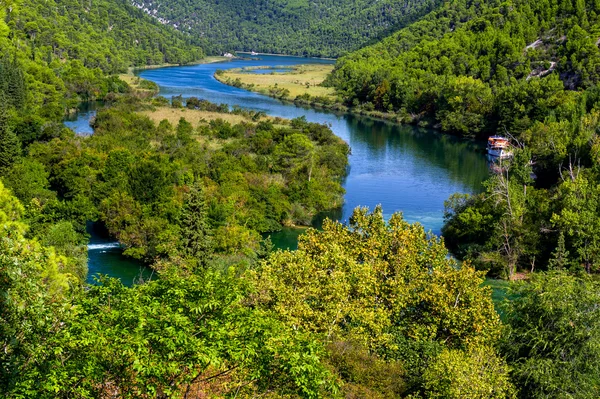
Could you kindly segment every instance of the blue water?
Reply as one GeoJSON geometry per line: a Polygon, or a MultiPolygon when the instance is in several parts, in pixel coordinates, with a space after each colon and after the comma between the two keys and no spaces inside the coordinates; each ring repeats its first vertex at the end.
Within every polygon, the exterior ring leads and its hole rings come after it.
{"type": "Polygon", "coordinates": [[[100,226],[89,223],[88,228],[88,232],[91,237],[88,246],[88,270],[87,283],[92,284],[96,283],[96,277],[101,274],[113,277],[119,278],[124,285],[130,286],[138,282],[147,280],[152,278],[152,270],[139,261],[123,256],[123,248],[115,241],[106,236],[105,232],[98,228],[100,226]]]}
{"type": "Polygon", "coordinates": [[[97,102],[86,102],[88,103],[83,103],[78,106],[78,112],[74,114],[67,116],[64,121],[65,125],[79,135],[89,135],[93,134],[93,129],[90,125],[92,118],[95,117],[97,109],[101,107],[103,103],[97,102]]]}
{"type": "MultiPolygon", "coordinates": [[[[350,144],[351,150],[349,173],[344,182],[346,193],[343,208],[322,215],[346,222],[355,207],[382,205],[386,217],[395,212],[402,212],[408,221],[421,223],[426,229],[439,235],[443,222],[444,201],[454,192],[476,192],[481,190],[481,182],[487,178],[489,173],[482,145],[413,126],[401,126],[370,118],[341,114],[301,107],[220,83],[214,77],[215,70],[222,69],[263,66],[279,67],[310,63],[332,63],[332,61],[292,57],[260,56],[260,60],[234,60],[222,63],[145,70],[137,73],[140,77],[156,82],[160,87],[160,94],[168,98],[178,95],[203,98],[215,103],[222,103],[265,112],[269,115],[290,118],[305,116],[308,121],[328,124],[336,134],[350,144]]],[[[102,248],[92,246],[89,251],[89,276],[99,272],[119,277],[127,284],[131,284],[141,273],[147,276],[148,271],[138,263],[124,258],[119,247],[102,248]]],[[[271,235],[273,243],[280,248],[294,248],[303,229],[287,229],[271,235]]],[[[92,110],[84,112],[74,123],[82,134],[91,133],[88,120],[96,113],[92,110]]],[[[94,241],[90,244],[114,245],[107,241],[94,241]]]]}
{"type": "Polygon", "coordinates": [[[444,201],[454,192],[475,192],[480,190],[482,182],[489,174],[484,153],[480,144],[412,126],[400,126],[374,119],[305,108],[220,83],[213,76],[218,69],[224,69],[263,66],[275,67],[311,63],[331,63],[335,61],[292,57],[260,56],[260,60],[234,60],[224,63],[154,69],[139,72],[139,76],[157,83],[160,87],[160,94],[168,98],[178,95],[203,98],[215,103],[222,103],[265,112],[269,115],[290,118],[305,116],[308,121],[328,124],[337,135],[349,143],[351,150],[349,173],[343,184],[346,190],[345,203],[339,215],[339,220],[346,221],[356,206],[373,207],[381,203],[386,216],[401,210],[409,222],[419,222],[434,233],[439,233],[443,223],[444,201]]]}

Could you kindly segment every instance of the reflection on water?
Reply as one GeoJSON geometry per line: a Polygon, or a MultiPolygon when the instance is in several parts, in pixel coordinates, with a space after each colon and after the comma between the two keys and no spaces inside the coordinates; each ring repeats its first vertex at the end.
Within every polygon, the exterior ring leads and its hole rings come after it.
{"type": "MultiPolygon", "coordinates": [[[[284,227],[280,232],[263,234],[264,238],[270,237],[273,247],[279,249],[288,249],[293,250],[297,249],[299,236],[303,234],[307,229],[307,227],[284,227]]],[[[342,208],[327,211],[316,215],[312,222],[312,227],[314,228],[321,229],[324,221],[327,219],[336,220],[342,220],[342,208]]]]}
{"type": "Polygon", "coordinates": [[[86,102],[78,105],[78,111],[65,117],[64,122],[65,125],[79,135],[89,135],[93,134],[93,130],[90,124],[92,118],[95,117],[97,110],[104,104],[101,102],[86,102]]]}

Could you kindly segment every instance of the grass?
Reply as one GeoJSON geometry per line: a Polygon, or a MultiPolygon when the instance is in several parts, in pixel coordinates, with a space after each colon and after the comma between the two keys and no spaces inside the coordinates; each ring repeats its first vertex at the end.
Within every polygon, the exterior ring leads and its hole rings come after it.
{"type": "Polygon", "coordinates": [[[122,74],[118,76],[120,79],[128,84],[134,91],[134,92],[146,94],[156,94],[158,91],[158,86],[155,84],[146,80],[140,78],[131,74],[122,74]]]}
{"type": "Polygon", "coordinates": [[[242,122],[249,122],[250,119],[240,115],[222,113],[196,110],[192,110],[184,108],[158,107],[154,110],[144,111],[140,113],[147,116],[157,124],[161,121],[165,119],[175,126],[179,123],[180,118],[184,118],[195,127],[197,127],[201,124],[217,119],[222,119],[232,124],[238,124],[242,122]]]}
{"type": "MultiPolygon", "coordinates": [[[[142,111],[139,113],[148,117],[157,124],[161,121],[166,119],[175,127],[181,118],[185,118],[195,128],[203,124],[217,119],[221,119],[226,121],[233,125],[244,122],[255,123],[252,119],[243,115],[197,110],[193,110],[185,108],[174,108],[166,106],[164,107],[157,107],[152,110],[142,111]]],[[[266,116],[261,118],[262,121],[269,120],[276,126],[284,126],[290,123],[285,119],[266,116]]]]}
{"type": "MultiPolygon", "coordinates": [[[[186,109],[188,108],[175,108],[165,106],[161,107],[156,107],[150,110],[140,111],[138,113],[147,117],[157,124],[166,119],[172,126],[176,126],[182,117],[196,128],[213,120],[218,119],[222,119],[234,125],[242,122],[255,123],[252,119],[243,115],[186,109]]],[[[210,136],[205,136],[196,134],[195,139],[208,148],[212,150],[217,150],[221,148],[226,144],[237,139],[222,139],[210,136]]],[[[289,125],[289,120],[280,118],[267,117],[260,118],[263,120],[268,120],[272,121],[275,127],[283,127],[289,125]]]]}
{"type": "Polygon", "coordinates": [[[312,97],[327,97],[335,101],[336,96],[333,88],[319,86],[333,69],[335,65],[312,64],[307,65],[301,65],[294,68],[289,72],[275,72],[268,74],[262,74],[250,73],[251,69],[233,69],[225,71],[221,76],[217,76],[220,81],[237,80],[244,84],[244,88],[266,94],[275,87],[281,90],[288,90],[289,94],[286,97],[290,99],[294,99],[298,96],[308,94],[312,97]]]}
{"type": "MultiPolygon", "coordinates": [[[[175,127],[179,122],[180,118],[185,118],[195,128],[214,119],[222,119],[234,124],[249,120],[243,116],[221,113],[186,109],[184,108],[157,107],[153,110],[141,111],[140,114],[148,117],[157,124],[165,119],[175,127]]],[[[232,140],[230,139],[224,140],[205,136],[195,135],[195,139],[209,148],[213,150],[218,150],[226,143],[232,140]]]]}

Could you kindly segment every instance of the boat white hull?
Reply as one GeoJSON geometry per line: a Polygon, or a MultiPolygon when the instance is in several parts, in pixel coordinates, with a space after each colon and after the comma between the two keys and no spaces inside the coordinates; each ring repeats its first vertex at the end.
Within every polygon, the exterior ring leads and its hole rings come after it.
{"type": "Polygon", "coordinates": [[[494,149],[488,148],[487,151],[488,155],[492,157],[497,158],[503,159],[508,158],[512,156],[512,152],[502,149],[494,149]]]}

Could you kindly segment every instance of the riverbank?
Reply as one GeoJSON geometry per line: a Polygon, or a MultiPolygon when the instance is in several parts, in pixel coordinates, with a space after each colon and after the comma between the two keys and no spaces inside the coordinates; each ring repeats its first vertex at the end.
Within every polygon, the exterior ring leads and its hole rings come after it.
{"type": "Polygon", "coordinates": [[[333,89],[321,85],[329,73],[333,71],[334,65],[311,64],[292,67],[253,67],[229,69],[216,74],[216,78],[220,81],[227,84],[274,97],[279,99],[292,100],[299,98],[314,99],[325,104],[331,104],[337,102],[337,97],[333,89]],[[258,73],[256,71],[267,72],[272,69],[272,73],[258,73]],[[286,68],[290,72],[275,72],[285,70],[286,68]]]}
{"type": "Polygon", "coordinates": [[[224,70],[217,70],[214,75],[215,79],[224,84],[269,96],[284,101],[299,105],[369,117],[385,120],[401,124],[417,124],[421,127],[428,127],[439,128],[428,121],[420,119],[418,115],[395,113],[389,113],[377,111],[360,106],[350,107],[343,104],[342,100],[333,88],[322,85],[326,78],[334,69],[334,65],[322,65],[308,64],[291,67],[289,72],[276,72],[279,67],[263,67],[239,68],[224,70]],[[253,73],[254,70],[274,69],[273,73],[253,73]]]}
{"type": "Polygon", "coordinates": [[[294,57],[310,59],[322,60],[335,61],[337,60],[337,58],[319,57],[314,57],[296,56],[287,54],[265,53],[259,53],[253,54],[252,52],[242,51],[236,51],[236,54],[247,54],[251,56],[263,56],[284,57],[294,57]]]}

